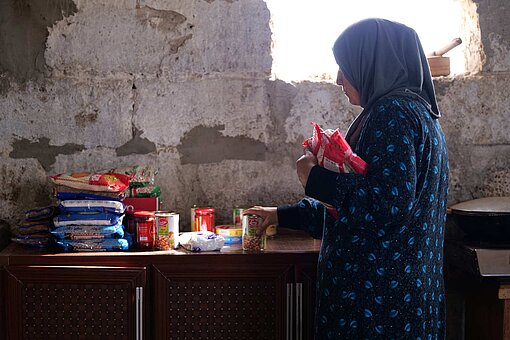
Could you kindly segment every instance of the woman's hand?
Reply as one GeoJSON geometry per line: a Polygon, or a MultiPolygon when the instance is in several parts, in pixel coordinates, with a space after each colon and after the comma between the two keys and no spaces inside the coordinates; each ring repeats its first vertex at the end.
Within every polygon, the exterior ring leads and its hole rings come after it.
{"type": "Polygon", "coordinates": [[[311,151],[306,150],[304,155],[299,158],[296,163],[297,169],[297,173],[299,180],[304,188],[306,188],[306,184],[310,173],[312,168],[316,165],[318,164],[318,162],[317,157],[310,152],[311,151]]]}
{"type": "Polygon", "coordinates": [[[264,233],[268,226],[278,224],[277,207],[269,207],[255,206],[248,209],[243,210],[243,215],[248,214],[252,214],[257,215],[263,218],[263,223],[258,227],[257,234],[261,235],[264,233]]]}

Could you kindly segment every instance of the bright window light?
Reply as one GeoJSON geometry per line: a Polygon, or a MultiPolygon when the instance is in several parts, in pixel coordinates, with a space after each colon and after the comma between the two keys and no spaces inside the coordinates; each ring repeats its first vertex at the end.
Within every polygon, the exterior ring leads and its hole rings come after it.
{"type": "MultiPolygon", "coordinates": [[[[461,37],[461,6],[458,0],[363,0],[351,1],[329,0],[265,0],[270,11],[273,36],[273,77],[284,81],[319,80],[331,81],[336,79],[337,67],[332,52],[332,47],[339,34],[349,25],[362,19],[376,17],[397,21],[415,29],[421,41],[426,54],[441,48],[457,37],[461,37]]],[[[463,74],[465,69],[462,44],[444,55],[450,57],[451,74],[463,74]]]]}

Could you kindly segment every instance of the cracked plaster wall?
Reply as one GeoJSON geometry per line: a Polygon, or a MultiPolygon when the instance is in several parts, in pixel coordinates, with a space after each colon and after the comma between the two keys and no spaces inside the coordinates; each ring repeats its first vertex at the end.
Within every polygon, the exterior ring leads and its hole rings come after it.
{"type": "MultiPolygon", "coordinates": [[[[337,87],[330,83],[303,82],[291,84],[271,79],[271,49],[270,14],[263,0],[125,0],[111,1],[101,0],[47,1],[44,8],[35,0],[0,0],[0,181],[0,218],[14,224],[23,210],[48,203],[51,191],[47,176],[51,174],[86,170],[90,171],[146,163],[159,169],[155,182],[161,187],[163,207],[181,212],[183,229],[189,225],[189,209],[193,204],[215,206],[219,223],[228,223],[234,206],[290,204],[302,196],[303,191],[295,175],[295,161],[301,152],[301,143],[311,132],[310,120],[345,131],[360,109],[349,105],[337,87]],[[23,31],[29,38],[17,39],[23,31]]],[[[510,35],[506,19],[510,12],[504,0],[477,1],[465,0],[472,16],[479,16],[479,26],[472,27],[474,47],[471,56],[480,66],[471,68],[472,74],[453,78],[437,78],[435,82],[451,159],[450,203],[483,196],[510,195],[510,138],[509,134],[510,100],[507,91],[510,81],[508,53],[510,35]]]]}

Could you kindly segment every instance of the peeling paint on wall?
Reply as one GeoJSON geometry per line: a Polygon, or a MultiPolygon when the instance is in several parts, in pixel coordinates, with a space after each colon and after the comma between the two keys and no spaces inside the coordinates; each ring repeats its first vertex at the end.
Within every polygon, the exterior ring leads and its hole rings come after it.
{"type": "Polygon", "coordinates": [[[249,138],[241,136],[235,137],[224,136],[219,132],[226,127],[222,124],[221,126],[211,127],[199,126],[195,127],[184,136],[177,148],[181,155],[181,164],[194,164],[217,163],[227,159],[252,160],[265,161],[266,148],[264,144],[259,141],[249,138]]]}
{"type": "Polygon", "coordinates": [[[13,150],[8,154],[12,158],[16,158],[20,159],[27,158],[36,158],[45,170],[49,170],[51,166],[55,163],[57,155],[62,154],[69,155],[84,150],[84,146],[71,143],[67,143],[60,146],[54,146],[49,144],[49,138],[43,137],[34,142],[26,139],[16,140],[12,145],[13,150]]]}
{"type": "MultiPolygon", "coordinates": [[[[58,21],[77,12],[76,4],[71,0],[48,1],[28,0],[13,0],[9,1],[0,1],[0,72],[7,72],[22,82],[34,78],[45,70],[46,67],[44,59],[45,43],[48,36],[48,28],[58,21]]],[[[0,93],[3,92],[0,85],[0,93]]]]}
{"type": "Polygon", "coordinates": [[[142,138],[143,131],[137,130],[135,129],[134,135],[133,139],[124,144],[116,149],[116,156],[124,156],[132,154],[148,154],[152,152],[156,152],[156,145],[147,138],[142,138]]]}

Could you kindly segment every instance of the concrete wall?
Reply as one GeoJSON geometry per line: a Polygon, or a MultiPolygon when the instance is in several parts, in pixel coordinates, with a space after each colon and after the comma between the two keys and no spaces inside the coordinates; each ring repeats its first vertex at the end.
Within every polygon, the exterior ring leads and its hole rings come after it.
{"type": "MultiPolygon", "coordinates": [[[[345,131],[360,109],[349,105],[338,87],[330,83],[303,82],[291,84],[271,79],[271,46],[270,15],[264,0],[60,0],[46,1],[24,0],[0,0],[0,218],[14,224],[23,210],[49,203],[51,190],[47,175],[86,170],[92,171],[137,164],[153,166],[159,170],[156,181],[161,188],[163,207],[181,213],[184,229],[189,225],[189,209],[193,204],[215,206],[219,223],[229,223],[233,206],[272,205],[294,202],[304,194],[295,174],[295,161],[301,153],[301,142],[311,134],[310,120],[345,131]]],[[[471,43],[467,58],[472,61],[469,76],[437,78],[436,85],[451,158],[450,203],[488,195],[510,195],[510,100],[509,17],[510,11],[504,0],[464,1],[466,8],[466,23],[471,43]]]]}

